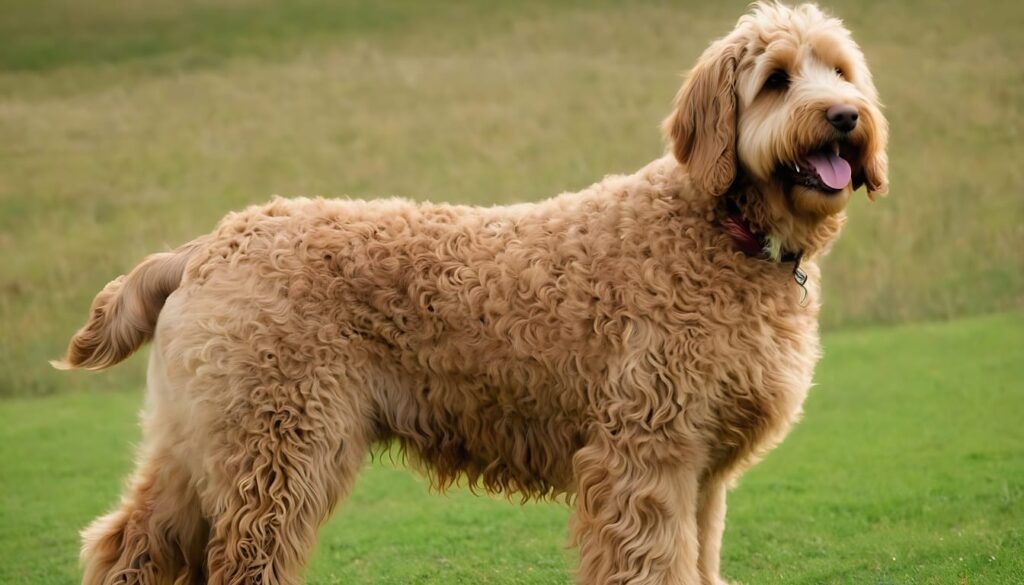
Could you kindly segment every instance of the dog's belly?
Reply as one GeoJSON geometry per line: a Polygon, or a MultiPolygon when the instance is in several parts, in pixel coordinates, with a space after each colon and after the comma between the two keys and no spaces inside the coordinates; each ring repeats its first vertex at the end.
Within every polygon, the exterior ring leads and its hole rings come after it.
{"type": "Polygon", "coordinates": [[[491,491],[521,494],[530,498],[561,494],[572,489],[572,457],[582,444],[581,423],[572,412],[547,401],[559,392],[541,384],[531,387],[498,386],[457,376],[406,375],[403,383],[381,402],[383,428],[381,439],[397,439],[405,451],[441,485],[446,485],[462,477],[491,491]]]}

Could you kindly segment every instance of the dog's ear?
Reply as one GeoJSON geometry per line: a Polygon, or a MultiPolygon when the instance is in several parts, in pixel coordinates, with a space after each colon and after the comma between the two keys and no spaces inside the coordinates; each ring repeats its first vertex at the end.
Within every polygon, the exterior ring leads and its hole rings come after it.
{"type": "Polygon", "coordinates": [[[854,175],[853,182],[854,191],[866,185],[867,195],[873,202],[878,196],[886,195],[889,187],[887,150],[889,131],[887,120],[878,101],[878,94],[866,64],[861,60],[860,64],[859,87],[868,100],[862,110],[859,124],[868,129],[868,140],[864,147],[864,159],[860,171],[854,175]]]}
{"type": "Polygon", "coordinates": [[[888,192],[888,158],[886,153],[882,151],[871,158],[865,166],[864,171],[865,183],[867,187],[867,195],[873,201],[879,196],[885,196],[888,192]]]}
{"type": "Polygon", "coordinates": [[[854,179],[854,190],[859,189],[862,185],[866,186],[868,197],[873,201],[879,196],[885,196],[888,192],[888,168],[887,143],[888,131],[887,124],[879,113],[879,121],[875,122],[875,129],[872,135],[872,140],[868,147],[868,153],[861,171],[854,179]]]}
{"type": "Polygon", "coordinates": [[[676,96],[674,110],[662,125],[676,159],[686,167],[696,186],[707,193],[719,195],[727,191],[735,179],[737,171],[736,149],[737,103],[736,86],[737,69],[742,45],[728,37],[715,42],[704,52],[676,96]]]}

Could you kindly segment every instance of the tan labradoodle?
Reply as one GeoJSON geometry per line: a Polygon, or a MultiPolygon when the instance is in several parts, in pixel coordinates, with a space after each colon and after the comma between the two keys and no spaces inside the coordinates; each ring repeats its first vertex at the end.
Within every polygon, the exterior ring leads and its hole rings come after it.
{"type": "Polygon", "coordinates": [[[297,584],[319,527],[351,488],[371,448],[395,443],[441,487],[459,481],[528,498],[564,497],[576,507],[571,531],[579,549],[578,582],[588,584],[720,585],[719,560],[727,486],[781,439],[799,416],[818,355],[819,259],[839,234],[850,193],[863,185],[872,197],[887,190],[887,128],[864,57],[841,22],[811,5],[758,4],[699,58],[664,125],[672,152],[631,175],[609,177],[586,189],[533,204],[486,208],[385,200],[280,199],[227,216],[214,231],[172,252],[154,255],[98,293],[88,323],[72,339],[63,367],[99,369],[114,365],[152,338],[142,454],[120,507],[84,530],[84,584],[297,584]]]}

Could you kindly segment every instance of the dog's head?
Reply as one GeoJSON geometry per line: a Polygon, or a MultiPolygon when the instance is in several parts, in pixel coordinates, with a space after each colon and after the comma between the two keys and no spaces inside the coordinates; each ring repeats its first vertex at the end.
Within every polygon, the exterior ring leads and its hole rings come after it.
{"type": "Polygon", "coordinates": [[[715,196],[725,193],[740,179],[751,182],[763,192],[783,193],[791,210],[810,217],[823,217],[843,211],[852,191],[864,186],[870,198],[887,191],[887,122],[882,115],[875,88],[862,53],[841,22],[808,3],[795,8],[772,3],[757,3],[729,35],[714,42],[703,54],[677,95],[674,111],[664,124],[675,157],[684,165],[698,188],[715,196]]]}

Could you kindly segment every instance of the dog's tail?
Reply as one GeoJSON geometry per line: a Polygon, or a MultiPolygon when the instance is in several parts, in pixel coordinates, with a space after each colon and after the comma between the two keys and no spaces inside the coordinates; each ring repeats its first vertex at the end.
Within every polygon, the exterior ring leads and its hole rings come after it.
{"type": "Polygon", "coordinates": [[[94,297],[88,322],[72,337],[64,359],[51,361],[51,365],[58,369],[77,369],[102,370],[125,359],[152,337],[159,314],[168,296],[179,287],[186,265],[199,248],[204,239],[200,238],[171,252],[153,254],[147,257],[127,275],[123,275],[110,282],[94,297]]]}

